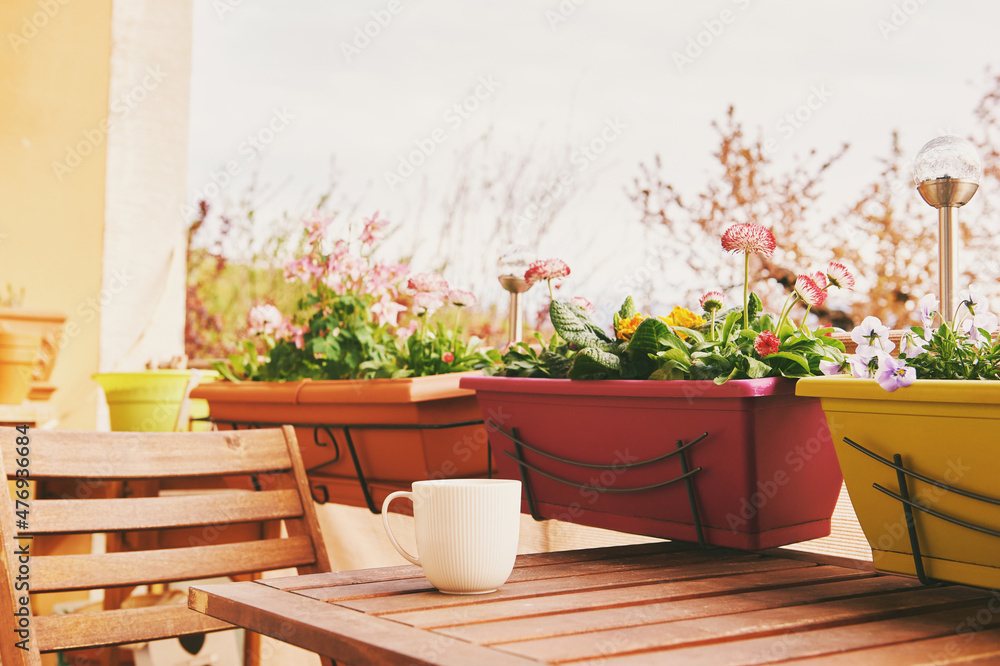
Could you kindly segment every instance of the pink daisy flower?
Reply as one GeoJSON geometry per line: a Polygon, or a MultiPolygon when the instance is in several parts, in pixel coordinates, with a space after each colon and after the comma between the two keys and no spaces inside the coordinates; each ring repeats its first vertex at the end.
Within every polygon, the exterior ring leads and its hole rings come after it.
{"type": "Polygon", "coordinates": [[[570,273],[570,269],[564,261],[553,257],[552,259],[540,260],[533,262],[526,271],[524,277],[529,287],[540,280],[551,280],[568,276],[570,273]]]}
{"type": "Polygon", "coordinates": [[[428,292],[420,292],[413,296],[413,307],[424,310],[428,315],[433,312],[441,308],[444,304],[443,296],[438,293],[428,292]]]}
{"type": "Polygon", "coordinates": [[[440,274],[424,273],[420,273],[410,277],[407,285],[409,289],[419,292],[441,294],[446,294],[449,290],[449,286],[446,280],[440,274]]]}
{"type": "Polygon", "coordinates": [[[827,269],[826,276],[831,286],[846,289],[853,289],[855,285],[855,279],[851,272],[842,264],[837,262],[831,262],[827,269]]]}
{"type": "Polygon", "coordinates": [[[764,358],[779,351],[780,341],[775,334],[769,330],[765,330],[756,337],[754,343],[754,348],[760,357],[764,358]]]}
{"type": "Polygon", "coordinates": [[[805,303],[813,308],[817,308],[823,305],[827,297],[827,293],[808,275],[800,275],[796,280],[794,290],[805,303]]]}
{"type": "Polygon", "coordinates": [[[571,299],[571,302],[581,308],[586,314],[590,315],[594,314],[595,310],[595,306],[587,299],[579,296],[576,296],[571,299]]]}
{"type": "Polygon", "coordinates": [[[721,291],[713,290],[702,296],[699,302],[700,305],[705,312],[711,312],[716,311],[724,307],[725,297],[721,291]]]}
{"type": "Polygon", "coordinates": [[[448,292],[447,297],[448,301],[457,306],[462,307],[472,307],[476,305],[477,299],[475,295],[471,292],[457,289],[453,289],[448,292]]]}
{"type": "Polygon", "coordinates": [[[723,234],[721,242],[724,250],[731,252],[740,252],[746,254],[755,253],[767,257],[771,257],[776,247],[776,241],[771,231],[760,225],[752,223],[739,223],[732,226],[723,234]]]}
{"type": "Polygon", "coordinates": [[[443,353],[441,357],[443,362],[449,364],[453,362],[455,357],[452,352],[448,351],[443,353]]]}
{"type": "Polygon", "coordinates": [[[264,334],[271,335],[280,329],[284,323],[284,319],[277,307],[271,304],[260,304],[252,307],[248,314],[248,332],[251,334],[264,334]]]}

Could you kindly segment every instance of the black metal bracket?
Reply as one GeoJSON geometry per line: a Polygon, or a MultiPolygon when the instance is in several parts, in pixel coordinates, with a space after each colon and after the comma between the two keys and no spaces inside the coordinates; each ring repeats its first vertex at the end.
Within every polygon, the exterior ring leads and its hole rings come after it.
{"type": "MultiPolygon", "coordinates": [[[[321,440],[319,435],[321,431],[327,435],[333,447],[333,455],[330,459],[306,469],[307,474],[324,468],[340,460],[341,449],[333,430],[343,430],[346,444],[368,509],[375,514],[381,514],[381,508],[375,504],[369,484],[362,467],[356,447],[351,434],[351,430],[437,430],[484,424],[483,420],[470,420],[437,424],[384,424],[372,423],[350,424],[312,423],[268,423],[214,419],[210,417],[197,420],[230,426],[233,430],[246,429],[259,429],[263,427],[279,427],[283,425],[290,425],[296,428],[313,428],[313,443],[318,447],[328,447],[327,443],[321,440]]],[[[318,487],[322,492],[322,496],[317,498],[316,487],[311,486],[311,491],[314,501],[321,504],[329,502],[329,491],[323,486],[318,487]]],[[[493,477],[491,445],[487,440],[487,449],[488,479],[493,477]]]]}
{"type": "Polygon", "coordinates": [[[963,528],[1000,538],[1000,531],[982,527],[929,508],[911,498],[909,491],[907,477],[911,477],[934,487],[974,500],[1000,506],[1000,499],[985,496],[965,490],[926,476],[908,469],[904,466],[900,454],[894,454],[891,461],[873,452],[848,438],[844,437],[843,441],[853,448],[882,464],[895,470],[897,479],[898,493],[884,487],[877,483],[873,483],[872,487],[902,504],[916,576],[923,585],[931,585],[943,582],[927,576],[924,569],[919,537],[914,518],[914,509],[963,528]]]}
{"type": "Polygon", "coordinates": [[[691,470],[687,457],[687,450],[709,437],[707,432],[687,443],[677,439],[675,449],[652,459],[629,463],[590,463],[572,460],[542,450],[525,442],[520,436],[517,428],[513,428],[508,432],[493,421],[487,421],[487,427],[505,436],[513,443],[515,452],[503,451],[506,456],[517,462],[530,513],[536,521],[544,520],[538,509],[533,491],[529,471],[563,484],[580,489],[614,493],[634,493],[648,491],[664,487],[682,481],[685,485],[698,542],[702,549],[706,547],[702,524],[694,490],[693,477],[703,469],[699,466],[691,470]],[[580,483],[554,475],[527,461],[524,454],[525,450],[557,462],[578,467],[619,471],[640,467],[663,461],[673,456],[678,456],[680,462],[682,474],[674,478],[650,485],[635,487],[596,487],[590,484],[580,483]]]}

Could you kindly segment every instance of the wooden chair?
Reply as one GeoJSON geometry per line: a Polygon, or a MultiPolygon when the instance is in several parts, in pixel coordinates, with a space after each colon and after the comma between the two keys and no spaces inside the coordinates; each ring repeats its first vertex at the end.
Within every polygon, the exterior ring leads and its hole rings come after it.
{"type": "MultiPolygon", "coordinates": [[[[25,467],[33,481],[46,481],[64,489],[57,498],[28,499],[26,507],[4,491],[0,511],[0,531],[3,578],[0,582],[0,611],[3,627],[27,612],[20,544],[33,545],[25,536],[101,533],[127,542],[121,553],[31,556],[27,563],[31,598],[46,592],[103,589],[120,592],[138,586],[245,574],[297,567],[299,573],[327,572],[330,566],[292,427],[278,429],[183,433],[29,431],[26,449],[22,433],[13,428],[0,428],[0,470],[11,480],[25,467]],[[184,491],[159,492],[160,484],[184,485],[184,491]],[[222,478],[228,485],[256,490],[220,490],[222,478]],[[233,542],[237,535],[248,535],[250,539],[233,542]],[[284,523],[287,536],[282,537],[279,520],[284,523]],[[198,494],[197,486],[210,489],[198,494]]],[[[184,604],[121,609],[114,603],[111,610],[31,617],[28,651],[15,647],[20,638],[7,630],[0,646],[3,666],[40,665],[40,653],[140,642],[233,628],[228,624],[188,609],[184,604]]],[[[259,652],[251,649],[246,663],[259,663],[259,652]]]]}

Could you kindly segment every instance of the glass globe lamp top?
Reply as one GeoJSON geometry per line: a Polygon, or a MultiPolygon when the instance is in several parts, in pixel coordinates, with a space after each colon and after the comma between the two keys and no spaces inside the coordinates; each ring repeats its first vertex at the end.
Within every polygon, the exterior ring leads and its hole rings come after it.
{"type": "Polygon", "coordinates": [[[498,262],[498,274],[500,277],[509,276],[514,276],[523,278],[525,272],[536,258],[533,250],[527,246],[518,244],[505,246],[502,250],[498,262]]]}
{"type": "Polygon", "coordinates": [[[946,135],[934,139],[925,144],[918,153],[914,161],[914,180],[918,184],[931,180],[946,179],[958,179],[971,180],[978,183],[982,176],[982,162],[974,146],[966,140],[954,135],[946,135]]]}

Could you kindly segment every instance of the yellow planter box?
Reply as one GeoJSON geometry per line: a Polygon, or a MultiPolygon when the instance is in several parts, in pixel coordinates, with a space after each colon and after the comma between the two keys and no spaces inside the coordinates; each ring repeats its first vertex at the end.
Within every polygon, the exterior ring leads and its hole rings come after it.
{"type": "MultiPolygon", "coordinates": [[[[873,487],[877,484],[899,495],[897,471],[844,442],[846,437],[889,462],[899,453],[903,468],[956,488],[990,498],[1000,498],[1000,485],[997,481],[1000,458],[1000,382],[922,380],[890,394],[873,381],[840,376],[799,379],[797,395],[820,397],[851,500],[872,550],[875,568],[888,572],[917,575],[902,503],[873,487]]],[[[990,588],[1000,588],[1000,539],[941,519],[915,508],[913,517],[925,574],[931,578],[990,588]]],[[[929,509],[982,528],[1000,532],[1000,505],[973,499],[907,476],[910,499],[929,509]]]]}

